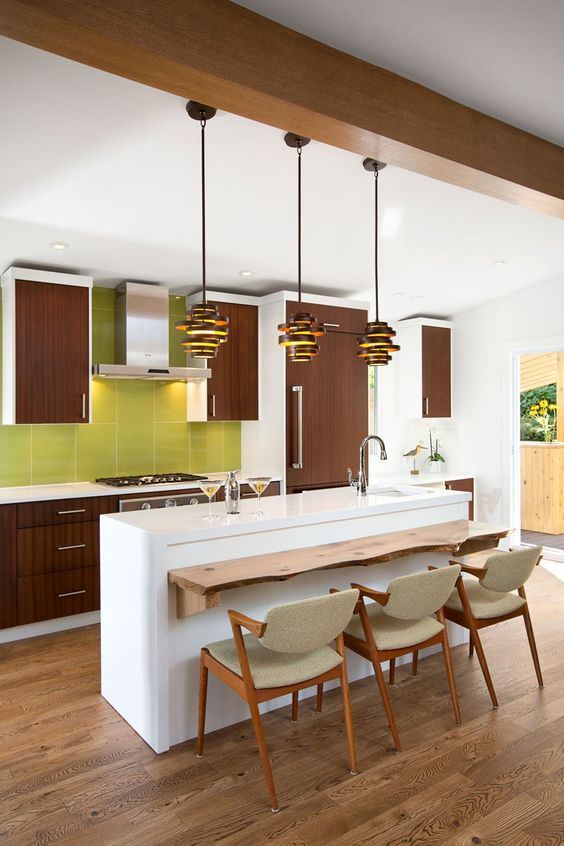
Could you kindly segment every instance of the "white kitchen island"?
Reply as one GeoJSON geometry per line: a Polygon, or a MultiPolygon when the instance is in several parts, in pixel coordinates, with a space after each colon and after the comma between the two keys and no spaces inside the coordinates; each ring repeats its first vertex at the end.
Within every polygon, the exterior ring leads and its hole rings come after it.
{"type": "MultiPolygon", "coordinates": [[[[368,567],[350,566],[342,569],[318,570],[283,581],[247,585],[222,593],[221,607],[208,609],[182,620],[177,618],[175,588],[167,582],[169,570],[315,546],[434,525],[467,518],[470,494],[463,492],[406,488],[359,497],[348,488],[263,498],[264,517],[253,517],[257,501],[242,500],[239,515],[227,516],[223,502],[212,505],[217,521],[206,522],[207,505],[102,516],[100,521],[101,543],[101,595],[102,695],[157,753],[165,751],[171,746],[195,736],[197,729],[199,651],[204,644],[232,636],[226,610],[232,607],[260,620],[271,605],[325,593],[330,587],[347,588],[353,580],[384,590],[392,577],[427,568],[428,564],[446,565],[449,554],[424,552],[368,567]]],[[[212,676],[210,680],[206,728],[207,732],[248,718],[247,705],[212,676]]],[[[372,669],[359,656],[348,655],[350,679],[369,675],[372,669]]],[[[451,634],[451,643],[461,643],[465,635],[459,630],[451,634]]],[[[282,705],[282,699],[265,704],[266,711],[282,705]]]]}

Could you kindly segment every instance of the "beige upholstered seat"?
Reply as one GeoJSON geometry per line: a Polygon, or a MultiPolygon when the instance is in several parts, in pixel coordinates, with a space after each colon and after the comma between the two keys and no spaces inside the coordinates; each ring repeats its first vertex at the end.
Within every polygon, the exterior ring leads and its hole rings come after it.
{"type": "MultiPolygon", "coordinates": [[[[483,582],[466,579],[464,584],[473,614],[476,619],[486,619],[498,617],[511,613],[524,605],[526,600],[511,592],[496,592],[483,587],[483,582]]],[[[445,604],[449,608],[462,612],[463,608],[458,591],[455,589],[445,604]]]]}
{"type": "MultiPolygon", "coordinates": [[[[342,663],[342,657],[330,646],[321,646],[310,652],[304,653],[280,653],[267,648],[252,633],[244,637],[253,682],[256,688],[266,688],[279,687],[298,683],[325,673],[342,663]]],[[[236,674],[241,675],[241,669],[235,644],[232,638],[207,645],[208,652],[218,661],[236,674]]]]}
{"type": "MultiPolygon", "coordinates": [[[[372,628],[377,648],[383,651],[405,648],[420,643],[440,633],[444,627],[439,621],[432,617],[424,617],[418,620],[401,620],[385,614],[384,608],[376,603],[367,606],[367,612],[372,628]]],[[[359,616],[355,615],[345,630],[349,634],[361,639],[365,639],[362,624],[359,616]]]]}
{"type": "Polygon", "coordinates": [[[262,622],[232,610],[228,611],[234,637],[207,645],[201,649],[197,756],[203,755],[208,678],[210,670],[248,703],[272,810],[278,811],[278,802],[258,704],[288,693],[292,695],[292,721],[298,720],[299,690],[317,686],[317,711],[321,710],[323,685],[325,681],[339,680],[343,703],[343,713],[352,775],[357,773],[355,745],[346,664],[343,632],[353,613],[359,597],[357,588],[276,606],[269,610],[262,622]],[[250,633],[243,636],[243,628],[250,633]]]}
{"type": "Polygon", "coordinates": [[[450,692],[457,723],[460,724],[461,718],[443,611],[443,605],[451,594],[460,572],[460,565],[440,568],[430,568],[426,571],[396,578],[390,582],[387,593],[383,593],[361,585],[352,585],[359,589],[361,598],[354,616],[345,629],[344,638],[346,646],[372,663],[390,728],[397,750],[401,748],[397,727],[381,666],[382,662],[389,661],[390,675],[390,684],[394,684],[396,659],[413,651],[413,673],[416,674],[418,650],[437,644],[442,647],[450,692]],[[373,601],[366,605],[365,598],[373,601]]]}
{"type": "Polygon", "coordinates": [[[541,547],[530,547],[507,552],[495,551],[487,557],[483,565],[479,567],[479,560],[471,555],[461,563],[452,561],[468,578],[461,576],[457,581],[456,588],[445,603],[444,614],[447,619],[469,630],[469,651],[471,657],[476,651],[493,706],[498,708],[498,701],[479,633],[481,629],[518,616],[523,617],[539,687],[544,685],[524,586],[541,559],[543,551],[541,547]]]}

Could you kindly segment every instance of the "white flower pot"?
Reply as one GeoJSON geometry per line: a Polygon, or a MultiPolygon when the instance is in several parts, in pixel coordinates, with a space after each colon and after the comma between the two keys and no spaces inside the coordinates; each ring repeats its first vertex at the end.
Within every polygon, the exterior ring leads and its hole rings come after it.
{"type": "Polygon", "coordinates": [[[427,464],[428,464],[429,472],[432,473],[439,473],[441,472],[441,468],[442,462],[438,461],[428,461],[427,464]]]}

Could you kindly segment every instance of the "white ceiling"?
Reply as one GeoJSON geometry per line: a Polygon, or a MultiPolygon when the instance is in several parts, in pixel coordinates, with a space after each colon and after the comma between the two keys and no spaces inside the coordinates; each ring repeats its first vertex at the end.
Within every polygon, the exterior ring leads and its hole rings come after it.
{"type": "MultiPolygon", "coordinates": [[[[0,269],[16,263],[92,272],[99,285],[123,279],[158,281],[180,292],[196,290],[200,280],[199,173],[199,126],[185,115],[185,100],[5,39],[0,39],[0,88],[2,187],[0,194],[0,269]],[[48,243],[61,240],[70,244],[69,250],[55,252],[48,243]]],[[[564,222],[389,166],[381,175],[381,274],[383,313],[389,319],[416,313],[445,315],[564,272],[564,222]]],[[[210,287],[258,293],[295,285],[296,270],[296,153],[284,146],[283,132],[221,112],[208,126],[208,270],[210,287]],[[240,269],[254,270],[253,278],[241,279],[240,269]]],[[[306,291],[363,297],[371,294],[373,274],[372,178],[362,168],[362,157],[313,142],[304,150],[303,278],[306,291]]]]}
{"type": "Polygon", "coordinates": [[[564,1],[553,0],[414,0],[314,0],[237,0],[238,4],[334,47],[418,82],[453,99],[564,146],[564,1]]]}

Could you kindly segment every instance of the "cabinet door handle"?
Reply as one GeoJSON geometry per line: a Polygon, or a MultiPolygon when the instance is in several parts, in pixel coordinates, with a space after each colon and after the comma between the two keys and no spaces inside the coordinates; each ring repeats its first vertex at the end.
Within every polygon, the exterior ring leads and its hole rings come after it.
{"type": "Polygon", "coordinates": [[[429,399],[430,398],[426,397],[424,399],[424,413],[427,417],[429,414],[429,399]]]}
{"type": "Polygon", "coordinates": [[[81,543],[81,544],[70,545],[64,546],[59,546],[57,547],[57,551],[62,551],[71,550],[75,549],[86,548],[86,544],[85,543],[81,543]]]}
{"type": "Polygon", "coordinates": [[[340,328],[340,324],[334,323],[324,322],[324,326],[331,328],[340,328]]]}
{"type": "Polygon", "coordinates": [[[83,513],[87,510],[84,508],[79,509],[67,510],[57,511],[57,515],[63,515],[72,514],[83,513]]]}
{"type": "Polygon", "coordinates": [[[300,384],[299,386],[292,386],[292,392],[297,393],[297,460],[292,463],[292,468],[299,470],[303,469],[303,388],[300,384]]]}
{"type": "Polygon", "coordinates": [[[62,598],[79,595],[84,594],[86,593],[86,589],[81,589],[83,590],[78,590],[76,591],[57,594],[57,598],[62,598]]]}
{"type": "Polygon", "coordinates": [[[210,398],[211,398],[211,409],[210,416],[215,418],[216,414],[216,399],[215,394],[212,394],[210,398]]]}
{"type": "Polygon", "coordinates": [[[86,419],[86,394],[82,392],[81,397],[81,419],[84,420],[86,419]]]}

